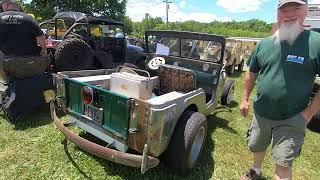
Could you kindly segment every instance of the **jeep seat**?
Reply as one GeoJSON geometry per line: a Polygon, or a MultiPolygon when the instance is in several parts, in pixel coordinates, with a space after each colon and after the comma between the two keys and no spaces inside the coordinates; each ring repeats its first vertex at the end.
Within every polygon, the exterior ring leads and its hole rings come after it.
{"type": "Polygon", "coordinates": [[[168,93],[174,91],[180,92],[184,92],[185,93],[196,89],[196,73],[192,70],[177,66],[169,65],[165,64],[160,66],[158,71],[159,86],[160,94],[163,94],[168,93]]]}

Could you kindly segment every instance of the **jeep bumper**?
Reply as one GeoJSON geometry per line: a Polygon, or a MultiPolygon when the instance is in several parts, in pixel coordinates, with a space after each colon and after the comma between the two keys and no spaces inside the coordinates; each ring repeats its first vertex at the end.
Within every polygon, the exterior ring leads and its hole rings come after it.
{"type": "Polygon", "coordinates": [[[140,168],[141,168],[141,173],[144,174],[148,169],[156,167],[159,163],[159,159],[152,157],[147,155],[147,146],[146,144],[143,153],[143,155],[138,155],[122,152],[109,148],[102,146],[87,140],[81,137],[74,133],[65,126],[56,115],[55,106],[53,102],[50,103],[50,108],[51,116],[54,122],[57,127],[65,136],[68,140],[74,143],[82,149],[94,155],[107,160],[110,161],[120,164],[133,167],[140,168]]]}

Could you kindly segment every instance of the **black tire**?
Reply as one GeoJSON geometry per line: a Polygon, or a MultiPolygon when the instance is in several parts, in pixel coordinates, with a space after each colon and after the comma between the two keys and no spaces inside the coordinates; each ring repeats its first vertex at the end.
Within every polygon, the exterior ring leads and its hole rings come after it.
{"type": "Polygon", "coordinates": [[[89,45],[84,41],[80,39],[76,38],[69,38],[71,39],[66,39],[64,40],[59,44],[55,53],[55,67],[58,71],[73,70],[82,70],[90,68],[90,67],[93,63],[93,54],[91,49],[89,45]]]}
{"type": "Polygon", "coordinates": [[[190,172],[195,165],[199,158],[201,154],[206,139],[207,129],[207,119],[203,114],[189,110],[186,110],[181,116],[177,124],[166,153],[166,157],[165,161],[171,170],[180,174],[185,175],[190,172]],[[199,139],[199,146],[194,146],[194,142],[199,139]]]}
{"type": "Polygon", "coordinates": [[[309,130],[314,131],[312,132],[320,133],[320,113],[317,113],[311,120],[308,124],[307,126],[309,130]]]}
{"type": "Polygon", "coordinates": [[[238,63],[237,69],[238,67],[238,71],[242,72],[244,67],[244,60],[242,59],[240,63],[239,65],[238,63]]]}
{"type": "Polygon", "coordinates": [[[229,105],[232,101],[232,99],[234,91],[234,82],[236,81],[232,80],[227,80],[224,85],[224,86],[221,98],[221,104],[224,105],[229,105]]]}
{"type": "Polygon", "coordinates": [[[232,76],[234,72],[236,64],[236,60],[235,58],[232,64],[233,65],[227,66],[226,67],[226,72],[228,76],[232,76]]]}

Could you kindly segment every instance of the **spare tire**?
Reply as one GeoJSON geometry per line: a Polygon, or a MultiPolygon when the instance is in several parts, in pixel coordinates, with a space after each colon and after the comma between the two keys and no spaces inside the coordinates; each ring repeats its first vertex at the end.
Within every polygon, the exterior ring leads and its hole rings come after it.
{"type": "Polygon", "coordinates": [[[56,70],[60,71],[73,70],[82,70],[90,68],[90,67],[93,63],[93,55],[91,47],[84,41],[80,39],[76,38],[69,38],[71,39],[66,39],[64,40],[59,44],[55,53],[55,66],[56,70]]]}

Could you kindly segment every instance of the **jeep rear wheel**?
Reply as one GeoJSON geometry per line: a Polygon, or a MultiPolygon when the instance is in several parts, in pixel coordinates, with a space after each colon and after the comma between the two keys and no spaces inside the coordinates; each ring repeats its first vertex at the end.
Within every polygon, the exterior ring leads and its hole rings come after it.
{"type": "Polygon", "coordinates": [[[90,68],[90,67],[93,63],[93,58],[92,51],[89,45],[84,41],[80,39],[76,38],[69,38],[71,39],[66,39],[64,40],[59,44],[55,53],[55,67],[58,71],[69,70],[82,70],[90,68]]]}
{"type": "Polygon", "coordinates": [[[183,113],[179,119],[178,123],[172,136],[169,146],[167,150],[166,162],[169,167],[180,174],[184,175],[191,171],[194,166],[198,160],[202,151],[205,142],[207,131],[207,119],[203,114],[188,110],[183,113]]]}

